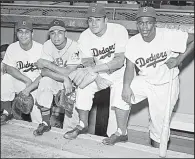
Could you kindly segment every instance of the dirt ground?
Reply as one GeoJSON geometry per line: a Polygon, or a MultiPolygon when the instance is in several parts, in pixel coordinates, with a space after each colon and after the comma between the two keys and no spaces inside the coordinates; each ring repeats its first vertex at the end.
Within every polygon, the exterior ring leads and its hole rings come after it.
{"type": "MultiPolygon", "coordinates": [[[[86,135],[79,135],[78,139],[72,140],[67,140],[63,138],[63,134],[64,134],[62,129],[54,128],[49,132],[46,133],[42,136],[37,137],[33,136],[33,131],[38,125],[24,121],[18,121],[14,120],[6,125],[1,126],[1,158],[158,158],[158,149],[153,148],[142,145],[134,144],[129,142],[127,143],[119,143],[113,146],[108,146],[101,143],[103,137],[88,134],[86,135]]],[[[168,157],[180,158],[189,158],[194,156],[182,153],[175,152],[171,151],[168,151],[168,157]]]]}

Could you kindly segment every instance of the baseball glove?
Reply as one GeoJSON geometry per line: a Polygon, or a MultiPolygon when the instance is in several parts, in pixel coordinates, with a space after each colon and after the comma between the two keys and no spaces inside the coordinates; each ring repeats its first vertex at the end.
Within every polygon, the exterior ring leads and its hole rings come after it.
{"type": "Polygon", "coordinates": [[[22,119],[21,115],[23,114],[21,113],[28,114],[31,112],[34,105],[34,99],[32,95],[30,93],[29,96],[27,96],[21,92],[14,98],[12,105],[12,113],[14,117],[15,118],[20,120],[21,119],[22,119]]]}
{"type": "Polygon", "coordinates": [[[68,94],[65,94],[65,90],[63,89],[64,90],[59,90],[55,97],[55,103],[57,107],[61,107],[65,110],[65,114],[70,118],[72,117],[74,106],[76,99],[75,93],[76,94],[75,90],[72,92],[68,94]]]}
{"type": "Polygon", "coordinates": [[[79,69],[78,69],[69,74],[69,77],[73,82],[74,83],[80,88],[82,89],[84,88],[95,80],[98,75],[97,73],[94,73],[90,67],[85,68],[79,69]]]}

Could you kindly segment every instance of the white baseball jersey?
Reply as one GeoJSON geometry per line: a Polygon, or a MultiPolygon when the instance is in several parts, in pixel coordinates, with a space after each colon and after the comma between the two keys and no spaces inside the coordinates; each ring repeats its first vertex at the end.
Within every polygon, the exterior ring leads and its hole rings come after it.
{"type": "Polygon", "coordinates": [[[33,81],[40,75],[40,73],[36,66],[34,66],[34,64],[41,56],[42,44],[38,43],[39,42],[33,41],[33,43],[32,47],[30,50],[26,51],[20,47],[19,41],[16,42],[11,44],[10,44],[6,51],[5,57],[4,58],[2,62],[8,65],[18,69],[21,73],[28,77],[33,81]]]}
{"type": "MultiPolygon", "coordinates": [[[[125,27],[119,24],[109,23],[108,22],[106,32],[100,37],[97,36],[93,34],[89,28],[82,32],[78,41],[79,45],[80,48],[84,55],[82,56],[85,57],[94,57],[96,64],[97,65],[109,62],[110,61],[114,58],[115,53],[123,53],[125,52],[125,48],[128,38],[128,33],[125,27]]],[[[120,70],[114,72],[115,75],[121,77],[124,72],[124,69],[120,69],[120,70]]]]}
{"type": "Polygon", "coordinates": [[[43,47],[42,54],[41,58],[44,59],[48,60],[55,63],[57,65],[61,67],[66,67],[68,65],[77,65],[81,63],[81,51],[79,50],[77,42],[74,41],[68,38],[67,39],[67,43],[65,47],[61,50],[58,50],[55,46],[51,41],[52,40],[48,40],[44,43],[43,47]]]}
{"type": "MultiPolygon", "coordinates": [[[[186,49],[186,45],[188,36],[188,32],[183,32],[179,30],[175,30],[163,28],[156,28],[156,35],[154,39],[149,43],[144,41],[142,38],[140,33],[130,38],[127,43],[125,55],[127,59],[128,59],[132,62],[140,69],[139,74],[140,75],[145,76],[145,77],[149,83],[154,84],[161,84],[169,82],[170,70],[165,63],[170,57],[177,57],[180,53],[184,53],[186,49]]],[[[174,71],[174,77],[175,77],[179,74],[179,70],[177,66],[174,71]]]]}

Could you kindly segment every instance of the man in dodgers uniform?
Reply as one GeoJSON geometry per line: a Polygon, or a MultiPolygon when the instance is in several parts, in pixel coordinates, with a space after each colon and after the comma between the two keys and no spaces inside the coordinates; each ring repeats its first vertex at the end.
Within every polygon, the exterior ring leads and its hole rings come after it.
{"type": "MultiPolygon", "coordinates": [[[[39,43],[33,40],[32,41],[33,35],[33,30],[32,23],[28,20],[22,20],[17,23],[17,24],[16,28],[18,41],[11,44],[9,46],[6,51],[5,57],[4,58],[2,62],[5,64],[6,73],[2,75],[1,76],[1,109],[4,109],[5,114],[2,114],[1,119],[1,124],[5,124],[10,118],[11,114],[11,103],[13,100],[15,96],[15,94],[20,92],[21,90],[24,94],[29,95],[29,93],[33,93],[32,94],[35,99],[36,90],[34,90],[38,87],[38,83],[41,77],[38,69],[34,64],[41,56],[42,44],[39,43]]],[[[38,110],[34,106],[31,115],[32,122],[38,122],[41,118],[40,114],[38,110]]]]}
{"type": "Polygon", "coordinates": [[[92,4],[88,9],[88,20],[89,28],[83,32],[82,32],[78,41],[81,50],[83,54],[83,58],[88,59],[93,59],[96,66],[90,67],[93,72],[98,73],[98,75],[94,82],[90,84],[83,89],[78,88],[77,96],[76,101],[76,105],[79,115],[79,124],[72,130],[66,133],[65,133],[64,137],[68,139],[72,139],[76,138],[80,134],[88,132],[88,114],[92,107],[93,98],[96,92],[109,87],[111,88],[110,101],[110,109],[109,120],[108,124],[107,133],[109,137],[102,141],[104,142],[102,143],[111,145],[119,141],[123,141],[127,139],[126,132],[122,132],[124,125],[116,124],[111,121],[116,118],[114,115],[119,116],[120,120],[124,117],[120,114],[122,109],[129,110],[129,106],[121,98],[124,69],[124,56],[125,48],[128,38],[128,33],[126,29],[121,25],[112,23],[108,23],[105,9],[102,4],[92,4]]]}
{"type": "MultiPolygon", "coordinates": [[[[193,52],[194,46],[193,36],[185,32],[178,30],[174,30],[163,28],[156,28],[156,13],[153,7],[143,7],[139,8],[136,19],[137,21],[137,26],[139,33],[129,39],[127,45],[125,54],[127,62],[126,63],[126,71],[125,69],[122,97],[125,101],[131,105],[139,102],[147,98],[148,98],[150,119],[149,128],[151,141],[151,145],[155,147],[159,147],[161,133],[162,131],[165,108],[167,104],[169,87],[170,70],[173,69],[173,79],[171,99],[171,113],[178,98],[179,92],[179,79],[178,77],[179,71],[178,67],[183,60],[189,53],[193,52]],[[135,65],[139,68],[138,76],[134,76],[134,69],[135,65]]],[[[125,117],[129,115],[129,112],[124,112],[125,117]]]]}
{"type": "MultiPolygon", "coordinates": [[[[80,51],[76,42],[66,37],[67,32],[66,31],[64,22],[55,18],[49,25],[49,31],[50,39],[45,42],[43,46],[42,54],[41,58],[36,63],[37,67],[41,69],[42,78],[40,81],[38,89],[36,98],[37,100],[37,104],[40,109],[42,117],[42,123],[38,127],[33,133],[36,136],[42,135],[43,133],[48,131],[51,129],[50,120],[50,110],[52,103],[53,99],[53,95],[57,95],[58,91],[65,88],[66,94],[67,94],[73,91],[73,87],[72,82],[68,77],[69,73],[76,69],[78,65],[81,65],[80,51]]],[[[69,122],[76,122],[76,116],[73,112],[73,119],[69,122]]]]}

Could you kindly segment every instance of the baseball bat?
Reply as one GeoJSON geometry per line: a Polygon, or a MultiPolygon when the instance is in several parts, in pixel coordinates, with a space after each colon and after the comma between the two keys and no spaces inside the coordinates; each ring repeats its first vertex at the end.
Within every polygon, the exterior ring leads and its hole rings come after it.
{"type": "Polygon", "coordinates": [[[167,146],[169,137],[167,136],[169,136],[170,122],[171,100],[172,89],[173,77],[173,69],[174,71],[173,67],[170,71],[169,84],[169,94],[167,104],[165,108],[165,113],[164,117],[163,126],[161,134],[160,143],[160,157],[164,158],[165,157],[166,157],[167,150],[167,146]]]}

